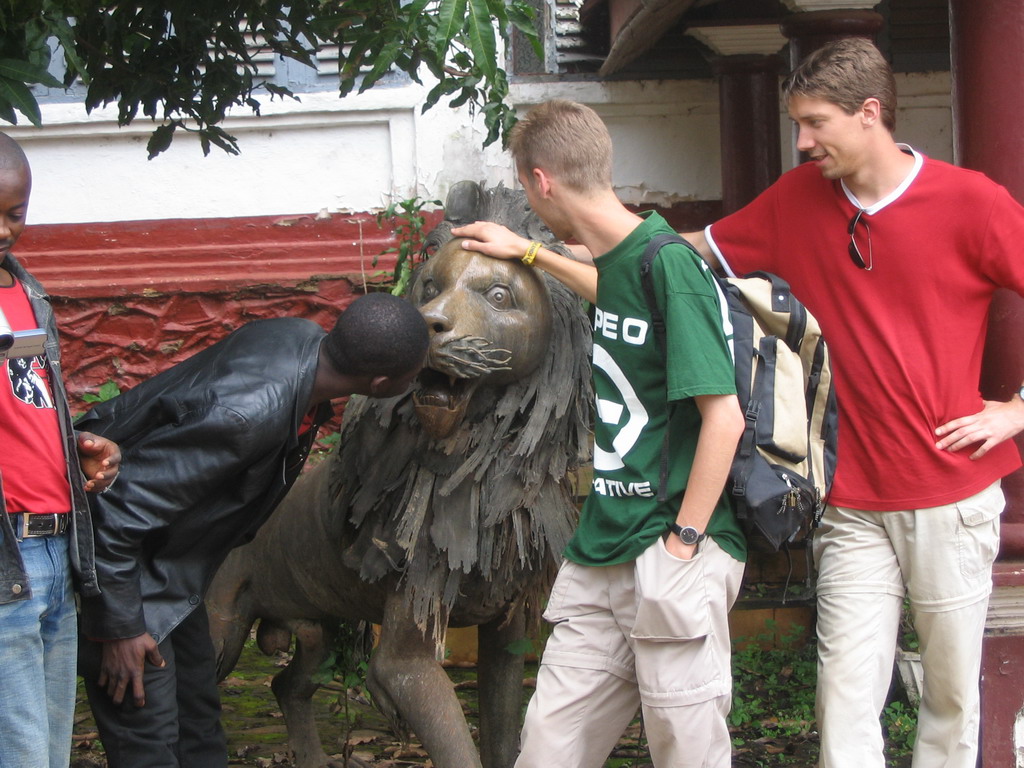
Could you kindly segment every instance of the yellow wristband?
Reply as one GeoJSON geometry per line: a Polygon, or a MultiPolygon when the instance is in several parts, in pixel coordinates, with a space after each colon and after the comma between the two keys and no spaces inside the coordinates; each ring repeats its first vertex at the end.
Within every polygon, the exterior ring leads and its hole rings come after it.
{"type": "Polygon", "coordinates": [[[542,247],[542,243],[533,240],[530,244],[524,255],[521,259],[522,263],[528,266],[532,266],[535,259],[539,251],[542,247]]]}

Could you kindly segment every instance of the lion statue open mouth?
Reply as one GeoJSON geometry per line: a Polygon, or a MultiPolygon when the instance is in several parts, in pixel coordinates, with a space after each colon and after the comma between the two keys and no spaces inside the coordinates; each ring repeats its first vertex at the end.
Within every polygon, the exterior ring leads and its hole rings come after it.
{"type": "Polygon", "coordinates": [[[417,387],[413,394],[417,417],[427,432],[436,439],[448,437],[461,423],[474,391],[483,378],[491,374],[514,370],[509,363],[514,359],[510,351],[494,347],[488,340],[479,337],[459,336],[447,339],[440,338],[443,334],[434,333],[432,337],[425,368],[417,378],[417,387]]]}

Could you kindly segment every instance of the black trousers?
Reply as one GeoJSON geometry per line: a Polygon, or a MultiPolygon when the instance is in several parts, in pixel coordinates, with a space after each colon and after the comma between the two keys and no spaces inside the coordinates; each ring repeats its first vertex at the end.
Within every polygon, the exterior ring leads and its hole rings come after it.
{"type": "Polygon", "coordinates": [[[220,720],[221,712],[214,654],[205,607],[201,604],[158,646],[166,665],[160,668],[147,664],[144,675],[145,704],[141,709],[133,706],[130,687],[121,706],[115,706],[104,688],[97,686],[103,644],[83,640],[80,647],[79,672],[84,678],[89,701],[107,757],[110,768],[225,768],[227,764],[227,743],[220,720]]]}

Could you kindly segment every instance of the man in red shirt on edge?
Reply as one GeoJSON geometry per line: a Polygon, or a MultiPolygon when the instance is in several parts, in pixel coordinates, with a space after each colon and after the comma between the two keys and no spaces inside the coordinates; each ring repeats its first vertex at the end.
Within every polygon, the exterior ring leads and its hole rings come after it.
{"type": "Polygon", "coordinates": [[[908,597],[924,664],[924,687],[913,759],[914,768],[975,768],[977,758],[981,645],[1004,500],[999,480],[1022,465],[1012,437],[1024,429],[1024,388],[1008,402],[982,401],[978,388],[991,294],[1002,286],[1024,295],[1024,210],[1005,190],[981,174],[927,158],[893,139],[896,101],[892,71],[877,49],[865,39],[844,39],[829,44],[808,56],[784,83],[790,116],[800,129],[797,147],[812,159],[789,172],[746,207],[699,232],[686,235],[706,259],[735,275],[766,269],[784,278],[819,321],[831,348],[839,406],[838,467],[827,510],[812,546],[817,567],[818,721],[821,732],[821,767],[882,768],[884,761],[879,719],[889,687],[904,595],[908,597]]]}
{"type": "Polygon", "coordinates": [[[105,490],[116,475],[120,456],[116,444],[86,432],[75,435],[60,372],[60,348],[51,302],[40,285],[10,253],[24,229],[31,187],[30,165],[16,141],[0,133],[0,409],[0,701],[4,709],[0,722],[0,766],[64,768],[69,765],[76,689],[77,621],[72,576],[82,594],[97,594],[92,527],[85,493],[105,490]]]}

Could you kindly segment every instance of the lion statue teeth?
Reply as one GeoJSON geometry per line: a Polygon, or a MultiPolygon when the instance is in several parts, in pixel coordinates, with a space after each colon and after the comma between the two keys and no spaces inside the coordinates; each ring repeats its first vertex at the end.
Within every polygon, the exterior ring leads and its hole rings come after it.
{"type": "Polygon", "coordinates": [[[411,394],[383,401],[353,397],[346,408],[339,447],[328,459],[305,473],[251,543],[232,552],[211,586],[207,603],[222,678],[232,669],[255,621],[260,621],[257,637],[264,653],[287,648],[291,637],[296,639],[294,660],[273,681],[299,768],[345,765],[324,756],[310,708],[311,677],[327,654],[333,621],[362,619],[382,625],[366,681],[375,701],[399,729],[412,728],[438,768],[509,768],[516,758],[521,713],[523,657],[507,651],[524,638],[528,619],[535,620],[577,516],[570,473],[589,458],[593,398],[589,372],[590,325],[577,297],[540,270],[463,251],[450,235],[451,223],[486,219],[503,223],[533,240],[552,241],[520,192],[463,182],[449,192],[445,219],[427,240],[438,252],[416,269],[408,297],[422,312],[432,333],[428,361],[411,394]],[[447,626],[479,626],[480,741],[478,750],[440,660],[447,626]]]}

